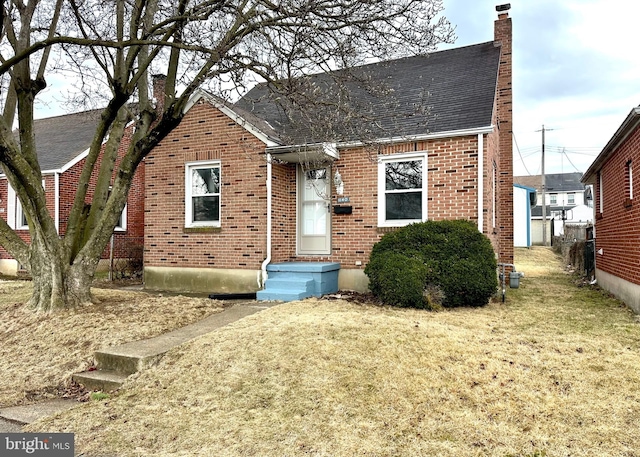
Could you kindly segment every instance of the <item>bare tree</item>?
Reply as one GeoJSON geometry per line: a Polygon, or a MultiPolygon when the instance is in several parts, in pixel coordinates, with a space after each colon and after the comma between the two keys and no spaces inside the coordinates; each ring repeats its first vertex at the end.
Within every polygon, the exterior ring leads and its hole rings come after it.
{"type": "MultiPolygon", "coordinates": [[[[440,42],[450,40],[453,34],[447,21],[441,17],[441,0],[177,0],[19,0],[6,0],[0,6],[0,74],[4,83],[2,95],[4,109],[0,123],[0,166],[21,202],[28,223],[31,242],[26,244],[0,217],[0,244],[31,272],[35,286],[29,305],[36,310],[49,311],[91,302],[90,287],[97,264],[123,209],[137,167],[148,152],[180,122],[189,98],[199,86],[215,88],[220,97],[225,90],[240,93],[257,81],[266,82],[292,103],[300,99],[302,76],[310,73],[351,68],[358,64],[395,57],[428,53],[440,42]],[[34,106],[52,74],[62,71],[76,76],[79,99],[101,101],[101,117],[85,161],[64,237],[60,237],[47,207],[34,136],[34,106]],[[150,96],[150,74],[166,74],[165,93],[160,101],[150,96]],[[123,159],[116,155],[126,124],[135,121],[135,133],[123,159]],[[98,179],[90,207],[85,206],[90,178],[97,171],[98,179]]],[[[304,98],[313,93],[303,86],[304,98]]]]}

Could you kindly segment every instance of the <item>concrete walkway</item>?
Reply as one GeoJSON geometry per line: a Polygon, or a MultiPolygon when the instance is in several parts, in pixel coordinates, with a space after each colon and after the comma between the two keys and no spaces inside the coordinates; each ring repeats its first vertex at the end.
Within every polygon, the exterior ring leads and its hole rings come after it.
{"type": "MultiPolygon", "coordinates": [[[[103,354],[120,359],[130,359],[136,361],[136,368],[132,370],[127,370],[123,378],[132,373],[148,367],[158,362],[164,353],[175,347],[200,336],[216,330],[229,324],[273,306],[278,302],[237,301],[223,311],[212,315],[198,322],[150,339],[133,342],[96,352],[96,356],[103,354]]],[[[72,400],[56,399],[29,405],[10,407],[0,409],[0,433],[20,432],[22,425],[28,424],[44,417],[56,414],[79,405],[77,401],[72,400]]],[[[99,373],[100,369],[90,373],[99,373]]]]}

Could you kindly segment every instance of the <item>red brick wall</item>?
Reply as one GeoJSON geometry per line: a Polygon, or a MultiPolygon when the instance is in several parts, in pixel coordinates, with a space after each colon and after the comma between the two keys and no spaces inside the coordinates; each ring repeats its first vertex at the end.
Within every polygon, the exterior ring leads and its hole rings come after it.
{"type": "MultiPolygon", "coordinates": [[[[145,237],[145,266],[203,267],[237,269],[259,269],[266,255],[266,167],[263,144],[211,105],[204,103],[194,106],[181,123],[146,159],[145,237]],[[221,160],[221,227],[217,229],[185,229],[185,163],[197,160],[221,160]]],[[[387,230],[378,228],[378,173],[377,154],[362,149],[340,150],[340,159],[333,164],[333,172],[339,170],[344,182],[344,195],[349,196],[353,214],[332,215],[332,254],[327,256],[296,256],[296,235],[297,173],[295,164],[274,164],[272,168],[272,262],[295,260],[340,262],[344,268],[364,268],[373,245],[387,230]]],[[[380,154],[397,154],[427,150],[428,183],[428,219],[463,218],[477,221],[477,177],[478,139],[476,135],[396,145],[385,148],[380,154]]],[[[337,203],[337,195],[332,195],[333,203],[337,203]]]]}
{"type": "MultiPolygon", "coordinates": [[[[54,175],[45,175],[43,178],[45,188],[46,202],[47,208],[50,214],[53,215],[55,210],[55,179],[54,175]]],[[[7,222],[8,213],[7,200],[8,186],[8,182],[6,178],[0,180],[0,200],[1,198],[0,207],[2,210],[0,216],[7,222]]],[[[21,239],[28,243],[30,242],[29,230],[15,230],[21,239]]],[[[13,257],[7,253],[5,249],[0,246],[0,259],[12,259],[13,257]]]]}
{"type": "MultiPolygon", "coordinates": [[[[238,269],[259,269],[266,255],[266,162],[264,156],[264,144],[208,103],[201,103],[192,107],[178,127],[161,142],[146,158],[145,227],[145,266],[233,268],[238,269]],[[221,228],[212,230],[202,229],[185,229],[185,162],[221,160],[221,228]]],[[[274,190],[289,186],[290,177],[284,167],[274,166],[274,190]]],[[[284,205],[284,201],[275,201],[274,209],[284,205]]],[[[281,223],[289,224],[285,217],[281,223]]]]}
{"type": "MultiPolygon", "coordinates": [[[[116,234],[116,246],[125,246],[129,245],[125,240],[133,239],[142,244],[144,232],[144,162],[139,166],[130,189],[127,201],[127,230],[116,234]]],[[[59,232],[62,236],[66,231],[68,220],[75,195],[84,160],[79,161],[59,176],[59,232]]],[[[55,218],[55,178],[53,174],[44,175],[47,206],[50,214],[55,218]]],[[[0,183],[0,197],[2,201],[0,206],[4,211],[1,215],[5,221],[7,217],[6,188],[7,182],[4,178],[0,183]]],[[[126,130],[118,152],[120,159],[124,154],[129,144],[133,129],[133,125],[126,130]]],[[[97,180],[99,161],[95,171],[92,176],[85,201],[90,204],[97,180]]],[[[17,232],[24,241],[30,242],[29,230],[18,230],[17,232]]],[[[0,247],[0,258],[13,258],[0,247]]],[[[127,257],[127,251],[115,252],[115,257],[127,257]]],[[[102,257],[108,257],[108,246],[102,257]]],[[[116,164],[116,169],[119,159],[116,164]]]]}
{"type": "Polygon", "coordinates": [[[501,13],[495,24],[495,41],[501,44],[501,53],[497,87],[497,115],[499,161],[498,166],[498,202],[497,235],[499,242],[499,261],[505,263],[513,263],[513,191],[512,134],[513,130],[512,111],[512,27],[511,20],[506,13],[501,13]]]}
{"type": "MultiPolygon", "coordinates": [[[[136,172],[127,199],[127,213],[126,231],[118,231],[115,235],[115,245],[125,247],[129,244],[124,240],[133,239],[142,244],[144,233],[144,191],[145,165],[142,161],[136,172]]],[[[65,234],[76,191],[78,181],[85,161],[81,160],[60,175],[60,233],[65,234]]],[[[132,125],[125,130],[118,152],[118,158],[115,165],[112,180],[114,179],[121,159],[129,146],[134,127],[132,125]]],[[[91,178],[85,201],[87,204],[91,203],[98,177],[98,172],[101,162],[100,157],[91,178]]],[[[114,252],[114,257],[127,257],[128,253],[124,249],[114,252]]],[[[101,257],[105,258],[109,256],[109,248],[108,246],[101,257]]]]}
{"type": "Polygon", "coordinates": [[[600,202],[600,191],[597,181],[594,188],[596,215],[596,250],[603,249],[603,255],[596,254],[596,260],[597,268],[636,284],[640,284],[640,130],[638,126],[612,154],[600,170],[603,188],[603,204],[601,209],[600,202]],[[634,200],[628,200],[628,190],[625,185],[627,164],[630,159],[632,168],[634,200]]]}

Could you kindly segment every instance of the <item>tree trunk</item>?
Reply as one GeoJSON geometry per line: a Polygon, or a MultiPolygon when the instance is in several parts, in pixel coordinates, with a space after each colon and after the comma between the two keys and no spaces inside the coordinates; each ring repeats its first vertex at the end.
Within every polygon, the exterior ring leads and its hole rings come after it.
{"type": "Polygon", "coordinates": [[[62,256],[52,254],[51,250],[45,248],[39,243],[32,243],[31,248],[30,264],[33,281],[33,293],[28,303],[29,308],[39,312],[52,312],[58,310],[71,308],[92,302],[91,287],[95,270],[98,262],[79,258],[71,265],[65,265],[62,256]]]}

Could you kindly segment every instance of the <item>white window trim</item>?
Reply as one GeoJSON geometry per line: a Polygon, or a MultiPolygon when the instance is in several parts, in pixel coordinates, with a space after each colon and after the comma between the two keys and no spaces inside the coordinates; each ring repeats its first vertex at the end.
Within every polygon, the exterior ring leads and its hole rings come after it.
{"type": "Polygon", "coordinates": [[[493,161],[492,180],[492,208],[493,206],[492,215],[492,228],[495,229],[496,227],[496,223],[497,201],[497,166],[495,161],[493,161]]]}
{"type": "Polygon", "coordinates": [[[428,199],[427,190],[427,175],[427,151],[418,151],[420,152],[379,156],[378,161],[378,227],[399,227],[418,222],[422,222],[427,220],[427,197],[428,199]],[[422,220],[414,219],[396,220],[388,221],[385,219],[386,211],[386,193],[385,164],[389,162],[408,161],[417,159],[423,161],[422,174],[422,220]]]}
{"type": "Polygon", "coordinates": [[[15,230],[28,230],[29,228],[28,224],[23,224],[23,219],[25,219],[22,205],[19,199],[16,194],[15,217],[15,230]]]}
{"type": "Polygon", "coordinates": [[[633,162],[629,159],[628,166],[629,188],[629,198],[633,200],[633,170],[632,165],[633,167],[633,162]]]}
{"type": "Polygon", "coordinates": [[[121,214],[121,223],[120,225],[116,225],[114,229],[114,232],[126,232],[127,230],[127,205],[126,203],[121,214]]]}
{"type": "Polygon", "coordinates": [[[567,204],[575,204],[575,193],[568,193],[567,196],[567,204]],[[573,201],[571,201],[572,199],[573,196],[573,201]]]}
{"type": "Polygon", "coordinates": [[[598,179],[598,184],[599,188],[598,191],[599,209],[598,207],[599,213],[603,213],[603,182],[602,171],[599,171],[597,175],[598,179]]]}
{"type": "Polygon", "coordinates": [[[189,162],[185,163],[185,192],[184,196],[185,214],[185,228],[210,227],[221,227],[222,211],[221,205],[222,199],[222,168],[220,160],[215,160],[213,161],[203,161],[189,162]],[[220,197],[219,220],[216,222],[193,222],[192,205],[192,198],[191,191],[192,187],[190,170],[193,168],[204,168],[211,167],[215,166],[220,169],[219,173],[220,179],[220,188],[219,193],[220,197]]]}
{"type": "MultiPolygon", "coordinates": [[[[120,225],[116,225],[114,228],[114,232],[126,232],[127,230],[127,203],[125,203],[125,205],[122,211],[120,219],[121,223],[120,225]]],[[[112,190],[112,186],[109,186],[109,197],[112,190]]]]}

